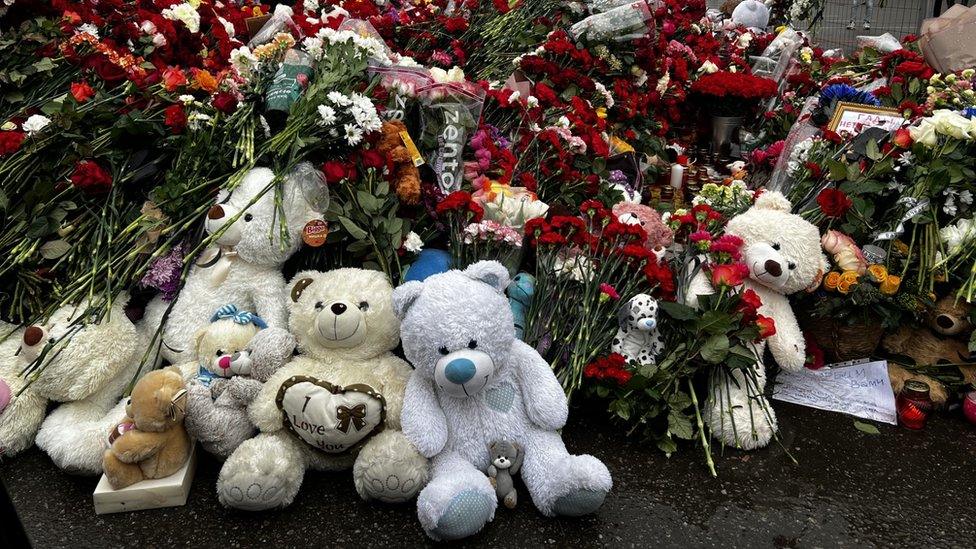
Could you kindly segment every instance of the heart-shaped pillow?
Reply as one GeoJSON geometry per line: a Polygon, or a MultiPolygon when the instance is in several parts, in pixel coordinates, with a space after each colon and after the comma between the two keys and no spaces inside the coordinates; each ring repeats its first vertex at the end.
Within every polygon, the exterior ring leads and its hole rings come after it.
{"type": "Polygon", "coordinates": [[[283,412],[285,425],[301,439],[313,447],[324,452],[334,454],[346,452],[357,447],[384,428],[385,414],[385,398],[369,385],[359,384],[343,387],[308,376],[294,376],[281,383],[276,400],[277,406],[283,412]]]}

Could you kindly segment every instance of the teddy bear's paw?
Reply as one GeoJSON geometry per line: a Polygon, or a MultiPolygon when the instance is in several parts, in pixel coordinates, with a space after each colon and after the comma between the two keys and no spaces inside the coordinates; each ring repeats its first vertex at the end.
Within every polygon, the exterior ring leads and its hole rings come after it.
{"type": "Polygon", "coordinates": [[[602,505],[609,491],[603,490],[579,489],[571,492],[557,499],[553,505],[553,512],[557,515],[575,517],[590,514],[597,511],[602,505]]]}
{"type": "Polygon", "coordinates": [[[248,511],[258,511],[284,507],[290,502],[290,498],[285,499],[286,491],[281,484],[271,479],[266,479],[238,482],[240,479],[231,478],[218,483],[218,494],[220,502],[226,506],[248,511]]]}
{"type": "Polygon", "coordinates": [[[480,531],[493,516],[495,500],[481,491],[473,490],[466,490],[459,493],[452,499],[444,512],[436,522],[437,527],[428,533],[436,539],[445,540],[453,540],[465,538],[473,535],[480,531]]]}
{"type": "Polygon", "coordinates": [[[304,465],[288,449],[269,437],[258,436],[245,442],[227,460],[221,470],[217,484],[217,491],[220,502],[226,506],[249,511],[257,511],[284,507],[290,504],[299,491],[304,474],[304,465]]]}
{"type": "Polygon", "coordinates": [[[379,434],[362,449],[356,460],[353,472],[354,480],[357,491],[364,500],[376,500],[388,503],[398,503],[410,500],[424,487],[429,479],[428,460],[420,455],[399,431],[388,430],[379,434]]]}
{"type": "Polygon", "coordinates": [[[776,416],[768,400],[764,397],[757,397],[746,403],[739,403],[733,402],[731,409],[727,405],[721,409],[717,406],[712,406],[706,417],[711,435],[720,441],[723,445],[744,450],[751,450],[767,446],[776,432],[776,416]]]}

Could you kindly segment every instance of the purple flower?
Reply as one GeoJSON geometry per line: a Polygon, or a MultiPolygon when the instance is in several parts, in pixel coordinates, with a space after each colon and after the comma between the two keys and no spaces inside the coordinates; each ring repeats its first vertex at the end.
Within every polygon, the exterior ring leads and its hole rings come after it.
{"type": "Polygon", "coordinates": [[[155,259],[139,283],[141,287],[158,289],[162,294],[162,299],[167,302],[174,300],[180,288],[180,280],[183,268],[186,249],[184,243],[180,243],[172,248],[167,254],[155,259]]]}

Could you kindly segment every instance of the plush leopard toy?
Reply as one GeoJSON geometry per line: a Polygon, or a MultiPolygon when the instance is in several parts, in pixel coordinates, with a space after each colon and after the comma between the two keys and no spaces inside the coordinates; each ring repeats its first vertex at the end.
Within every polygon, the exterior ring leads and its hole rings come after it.
{"type": "Polygon", "coordinates": [[[620,354],[626,358],[628,362],[633,362],[640,365],[655,364],[656,358],[663,350],[663,344],[657,328],[657,316],[658,304],[654,298],[646,294],[637,294],[623,305],[618,312],[618,330],[613,340],[611,351],[620,354]]]}

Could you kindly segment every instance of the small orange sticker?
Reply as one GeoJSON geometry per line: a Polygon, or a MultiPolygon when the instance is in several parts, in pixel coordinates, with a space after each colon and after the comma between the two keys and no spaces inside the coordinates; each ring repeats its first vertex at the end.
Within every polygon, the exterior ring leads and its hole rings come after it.
{"type": "Polygon", "coordinates": [[[324,244],[329,233],[329,229],[327,223],[322,220],[315,219],[308,222],[304,227],[302,234],[302,239],[308,246],[315,247],[319,247],[324,244]]]}

